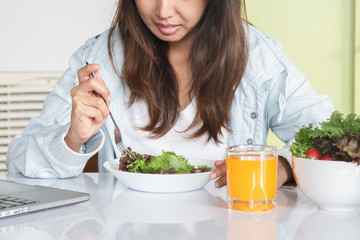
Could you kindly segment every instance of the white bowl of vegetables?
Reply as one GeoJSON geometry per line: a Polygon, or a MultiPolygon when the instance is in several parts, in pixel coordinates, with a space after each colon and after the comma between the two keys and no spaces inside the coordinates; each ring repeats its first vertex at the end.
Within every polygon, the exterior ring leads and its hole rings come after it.
{"type": "Polygon", "coordinates": [[[334,211],[350,211],[359,210],[360,202],[360,117],[355,114],[349,114],[344,118],[340,112],[335,111],[328,120],[320,123],[318,127],[314,127],[310,124],[301,128],[295,135],[295,142],[291,145],[292,159],[292,166],[295,178],[299,188],[302,193],[311,200],[317,203],[320,209],[334,211]]]}
{"type": "Polygon", "coordinates": [[[188,159],[169,151],[163,151],[163,155],[154,156],[132,152],[137,158],[133,159],[128,155],[124,156],[119,159],[110,160],[104,163],[104,167],[117,178],[126,186],[132,189],[145,192],[166,193],[170,193],[191,191],[199,189],[203,187],[211,181],[209,176],[214,166],[214,161],[206,159],[188,159]]]}

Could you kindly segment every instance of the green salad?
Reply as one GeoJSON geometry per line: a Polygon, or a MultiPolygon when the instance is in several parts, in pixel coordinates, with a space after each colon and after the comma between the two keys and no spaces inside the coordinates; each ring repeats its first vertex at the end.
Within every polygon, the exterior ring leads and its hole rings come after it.
{"type": "Polygon", "coordinates": [[[319,123],[319,126],[315,127],[311,124],[302,127],[295,135],[295,142],[292,143],[290,150],[294,156],[305,158],[354,162],[360,163],[360,116],[353,113],[348,114],[344,118],[343,114],[338,111],[334,111],[329,119],[319,123]]]}
{"type": "MultiPolygon", "coordinates": [[[[124,156],[120,158],[119,167],[120,170],[129,172],[138,173],[166,174],[179,174],[194,173],[207,172],[211,171],[211,167],[204,165],[199,165],[196,167],[193,165],[189,164],[187,159],[181,156],[169,151],[163,151],[161,155],[157,156],[153,156],[146,154],[141,154],[133,152],[137,159],[133,159],[128,155],[124,156]]],[[[130,152],[132,150],[129,148],[130,152]]]]}

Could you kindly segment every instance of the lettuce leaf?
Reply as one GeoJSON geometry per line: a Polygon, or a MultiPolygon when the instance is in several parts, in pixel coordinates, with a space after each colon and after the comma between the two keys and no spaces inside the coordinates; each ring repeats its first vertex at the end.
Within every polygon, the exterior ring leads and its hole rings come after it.
{"type": "Polygon", "coordinates": [[[319,123],[319,126],[314,128],[312,124],[302,127],[295,135],[295,140],[291,145],[290,150],[294,156],[301,157],[305,157],[305,153],[308,149],[313,148],[317,149],[322,155],[329,154],[336,160],[355,161],[360,162],[360,116],[353,113],[348,114],[344,119],[343,114],[336,110],[332,114],[328,120],[319,123]]]}
{"type": "Polygon", "coordinates": [[[138,154],[138,159],[133,162],[127,166],[128,172],[147,173],[160,173],[172,171],[176,173],[190,173],[194,169],[193,165],[189,164],[187,159],[181,156],[177,155],[173,152],[167,151],[162,151],[162,155],[156,156],[151,156],[151,160],[146,162],[140,158],[140,154],[138,154]]]}
{"type": "Polygon", "coordinates": [[[310,137],[313,138],[323,138],[328,137],[335,141],[339,138],[341,138],[345,133],[346,129],[345,127],[343,115],[338,111],[334,111],[331,116],[327,121],[320,122],[320,127],[316,127],[313,132],[310,133],[310,137]]]}
{"type": "Polygon", "coordinates": [[[314,144],[314,139],[310,136],[313,131],[313,126],[314,125],[310,124],[308,126],[304,126],[296,133],[295,134],[295,140],[291,145],[290,150],[294,156],[305,158],[305,153],[308,149],[313,148],[314,144]]]}

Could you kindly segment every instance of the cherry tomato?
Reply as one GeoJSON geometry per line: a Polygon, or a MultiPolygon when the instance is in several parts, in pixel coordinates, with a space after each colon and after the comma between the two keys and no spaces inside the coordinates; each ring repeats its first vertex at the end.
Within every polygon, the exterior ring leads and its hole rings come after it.
{"type": "Polygon", "coordinates": [[[315,149],[312,148],[308,150],[307,149],[306,154],[305,152],[307,158],[310,157],[312,159],[320,159],[322,157],[319,151],[315,149]]]}
{"type": "Polygon", "coordinates": [[[321,156],[320,160],[333,160],[331,156],[332,155],[326,155],[322,157],[321,156]]]}

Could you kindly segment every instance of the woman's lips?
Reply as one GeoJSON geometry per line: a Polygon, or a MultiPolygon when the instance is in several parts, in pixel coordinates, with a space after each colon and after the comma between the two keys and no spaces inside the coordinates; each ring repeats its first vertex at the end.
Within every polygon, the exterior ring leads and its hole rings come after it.
{"type": "Polygon", "coordinates": [[[176,33],[180,26],[181,25],[168,25],[156,24],[160,32],[165,35],[172,35],[176,33]]]}

